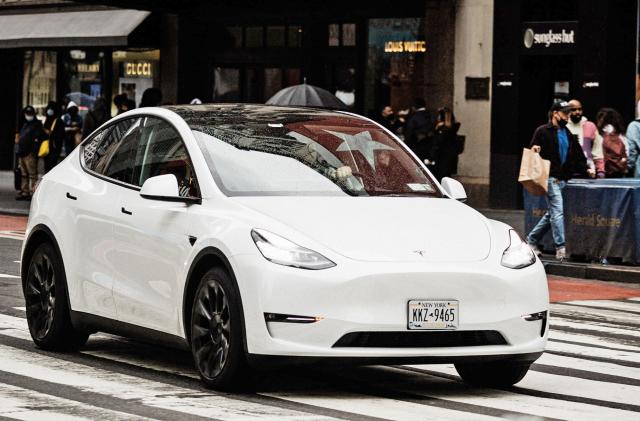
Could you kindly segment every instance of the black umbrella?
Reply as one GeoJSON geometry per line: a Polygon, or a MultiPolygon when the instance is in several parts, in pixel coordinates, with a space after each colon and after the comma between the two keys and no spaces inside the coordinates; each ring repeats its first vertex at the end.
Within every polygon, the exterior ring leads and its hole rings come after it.
{"type": "Polygon", "coordinates": [[[349,108],[342,101],[328,91],[321,88],[303,83],[303,84],[291,86],[281,90],[271,97],[265,104],[272,105],[295,106],[310,106],[334,109],[346,110],[349,108]]]}

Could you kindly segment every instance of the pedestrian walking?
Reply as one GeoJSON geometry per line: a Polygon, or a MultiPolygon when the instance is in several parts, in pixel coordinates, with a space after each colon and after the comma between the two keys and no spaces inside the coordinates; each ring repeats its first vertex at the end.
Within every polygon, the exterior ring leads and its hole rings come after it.
{"type": "Polygon", "coordinates": [[[581,147],[576,136],[566,128],[572,107],[567,101],[554,102],[549,111],[549,122],[537,128],[534,133],[530,146],[541,146],[540,154],[542,158],[550,161],[550,172],[548,182],[547,203],[549,208],[538,223],[527,236],[527,242],[536,254],[541,254],[537,246],[546,232],[551,229],[556,251],[556,259],[563,260],[566,256],[562,191],[566,185],[567,181],[575,174],[587,174],[587,162],[581,147]]]}
{"type": "Polygon", "coordinates": [[[413,112],[406,123],[404,132],[406,145],[414,151],[419,158],[429,165],[433,159],[432,153],[433,147],[434,128],[433,121],[430,114],[426,109],[426,101],[422,98],[415,98],[413,106],[413,112]]]}
{"type": "Polygon", "coordinates": [[[46,108],[46,118],[44,124],[44,131],[48,138],[49,142],[49,152],[44,158],[44,172],[47,173],[57,164],[63,147],[65,136],[65,125],[61,118],[58,104],[54,101],[50,101],[46,108]]]}
{"type": "MultiPolygon", "coordinates": [[[[598,135],[597,127],[594,123],[590,121],[583,114],[583,109],[582,104],[578,99],[573,99],[569,101],[571,108],[569,116],[570,118],[567,127],[574,135],[578,136],[578,141],[582,148],[587,160],[588,172],[591,177],[595,174],[597,168],[604,168],[602,144],[602,137],[598,135]]],[[[600,178],[604,177],[604,172],[600,171],[600,178]]]]}
{"type": "Polygon", "coordinates": [[[615,109],[609,108],[603,108],[597,113],[596,123],[599,132],[603,139],[603,147],[605,174],[607,178],[621,178],[625,176],[628,170],[627,164],[629,155],[627,141],[624,135],[624,125],[622,117],[615,109]]]}
{"type": "Polygon", "coordinates": [[[452,110],[446,107],[438,110],[435,128],[435,136],[432,154],[434,162],[434,174],[439,181],[444,177],[450,177],[457,172],[458,157],[459,149],[457,134],[460,127],[460,123],[456,121],[452,110]]]}
{"type": "Polygon", "coordinates": [[[79,113],[79,109],[76,103],[71,100],[67,105],[66,112],[62,117],[65,127],[65,137],[64,144],[65,156],[68,156],[75,147],[81,141],[83,120],[79,113]]]}
{"type": "Polygon", "coordinates": [[[94,103],[93,109],[88,112],[84,119],[82,127],[82,137],[83,139],[89,136],[92,132],[110,119],[111,117],[110,111],[108,109],[106,101],[103,97],[99,96],[94,103]]]}
{"type": "Polygon", "coordinates": [[[30,200],[32,194],[35,190],[38,176],[37,171],[37,159],[36,159],[40,141],[46,139],[46,135],[41,122],[36,117],[35,109],[30,105],[23,110],[24,122],[16,138],[16,142],[18,146],[17,151],[21,173],[21,186],[19,194],[16,196],[16,200],[30,200]]]}
{"type": "Polygon", "coordinates": [[[637,104],[637,114],[638,118],[630,123],[627,128],[626,135],[628,146],[628,175],[635,178],[640,178],[640,100],[637,104]]]}

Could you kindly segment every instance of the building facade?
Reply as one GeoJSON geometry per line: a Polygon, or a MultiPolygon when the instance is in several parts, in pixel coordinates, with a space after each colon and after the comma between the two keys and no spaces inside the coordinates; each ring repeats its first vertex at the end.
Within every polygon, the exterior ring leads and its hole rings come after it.
{"type": "Polygon", "coordinates": [[[517,177],[523,147],[528,146],[535,128],[548,120],[547,111],[554,100],[577,98],[582,102],[586,116],[593,120],[598,109],[608,106],[617,109],[627,123],[636,118],[635,114],[638,84],[638,2],[634,0],[568,0],[561,2],[546,0],[495,0],[494,10],[493,93],[491,120],[491,153],[490,202],[493,207],[508,208],[522,208],[522,188],[514,181],[517,177]]]}
{"type": "MultiPolygon", "coordinates": [[[[445,106],[453,109],[466,145],[459,159],[457,178],[464,183],[473,206],[515,208],[522,206],[522,192],[516,180],[522,147],[527,146],[535,127],[546,120],[546,112],[554,98],[578,97],[584,102],[586,114],[591,117],[603,105],[619,109],[628,121],[634,117],[638,69],[638,0],[568,0],[559,4],[548,0],[423,0],[393,4],[325,0],[320,8],[294,0],[255,1],[240,0],[223,4],[201,0],[121,0],[56,1],[6,0],[0,3],[0,22],[5,15],[48,14],[53,22],[66,12],[125,12],[114,36],[97,38],[69,24],[58,30],[56,45],[32,39],[4,39],[0,24],[0,59],[7,64],[0,69],[1,88],[14,93],[0,111],[0,167],[9,167],[12,135],[21,107],[29,103],[40,107],[50,99],[64,100],[74,93],[87,109],[98,93],[109,99],[123,91],[138,104],[141,92],[148,87],[160,87],[166,103],[187,103],[196,97],[203,101],[263,103],[279,89],[304,82],[324,88],[339,96],[353,111],[376,119],[386,104],[398,111],[408,109],[415,97],[423,97],[432,113],[445,106]]],[[[101,31],[104,23],[96,22],[93,26],[101,31]]]]}

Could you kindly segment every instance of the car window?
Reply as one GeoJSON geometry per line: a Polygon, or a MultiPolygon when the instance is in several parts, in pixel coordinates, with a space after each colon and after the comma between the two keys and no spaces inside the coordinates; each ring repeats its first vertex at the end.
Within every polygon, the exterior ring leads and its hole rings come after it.
{"type": "Polygon", "coordinates": [[[426,171],[402,145],[375,123],[347,115],[320,115],[300,118],[296,120],[273,123],[240,118],[220,124],[192,126],[197,141],[204,154],[214,179],[223,192],[228,195],[337,195],[366,196],[419,196],[442,197],[436,185],[426,171]]]}
{"type": "Polygon", "coordinates": [[[86,143],[83,146],[83,161],[85,168],[100,174],[104,174],[107,167],[118,149],[120,142],[131,127],[135,124],[138,119],[128,119],[120,121],[114,125],[108,127],[98,133],[86,143]]]}
{"type": "Polygon", "coordinates": [[[117,124],[109,126],[99,132],[83,145],[83,161],[85,167],[95,172],[102,173],[116,150],[119,142],[124,134],[136,119],[126,119],[118,122],[117,124]]]}
{"type": "Polygon", "coordinates": [[[126,130],[122,131],[121,137],[117,135],[118,127],[116,126],[110,135],[115,137],[113,149],[110,159],[103,161],[105,166],[104,171],[102,162],[97,163],[96,170],[106,176],[115,180],[129,184],[132,184],[133,168],[138,148],[138,143],[140,142],[142,118],[135,120],[126,130]]]}
{"type": "Polygon", "coordinates": [[[172,125],[158,118],[146,117],[140,128],[140,135],[133,170],[132,184],[142,186],[148,178],[166,174],[173,174],[178,182],[180,195],[184,197],[198,197],[198,191],[194,171],[184,144],[179,134],[172,125]]]}

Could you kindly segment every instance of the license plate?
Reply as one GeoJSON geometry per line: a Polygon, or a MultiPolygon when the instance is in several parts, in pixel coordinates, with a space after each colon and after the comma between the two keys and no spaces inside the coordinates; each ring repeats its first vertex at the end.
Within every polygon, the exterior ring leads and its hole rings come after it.
{"type": "Polygon", "coordinates": [[[459,302],[456,300],[412,300],[408,302],[408,329],[412,330],[441,329],[457,329],[459,317],[459,302]]]}

